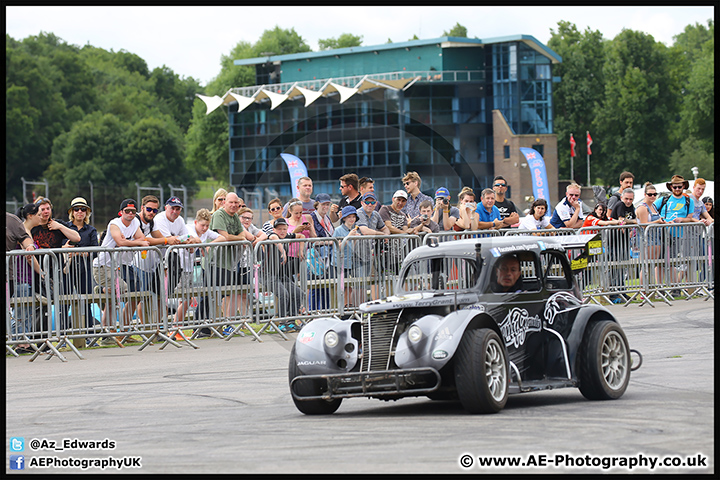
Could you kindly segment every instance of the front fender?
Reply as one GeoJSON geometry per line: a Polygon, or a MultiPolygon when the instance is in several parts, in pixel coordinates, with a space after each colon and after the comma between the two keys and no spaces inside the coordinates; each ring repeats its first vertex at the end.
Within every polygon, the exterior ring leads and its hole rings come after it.
{"type": "Polygon", "coordinates": [[[583,305],[577,309],[572,327],[567,339],[567,346],[569,363],[573,368],[572,376],[577,379],[577,372],[575,366],[578,352],[581,347],[587,325],[591,319],[604,320],[609,320],[618,323],[616,319],[611,312],[601,305],[583,305]]]}
{"type": "Polygon", "coordinates": [[[395,355],[395,362],[401,369],[409,368],[432,367],[439,370],[448,363],[453,356],[469,323],[479,314],[477,310],[458,310],[444,317],[437,315],[425,315],[413,323],[422,329],[422,336],[418,342],[414,343],[409,340],[408,335],[409,328],[404,331],[398,339],[395,355]]]}
{"type": "Polygon", "coordinates": [[[318,318],[305,325],[298,334],[295,343],[295,356],[298,370],[307,375],[341,373],[349,371],[357,364],[358,354],[358,341],[351,334],[352,325],[360,323],[354,319],[342,320],[331,317],[318,318]],[[333,347],[328,347],[324,340],[326,333],[332,329],[338,336],[338,343],[333,347]]]}

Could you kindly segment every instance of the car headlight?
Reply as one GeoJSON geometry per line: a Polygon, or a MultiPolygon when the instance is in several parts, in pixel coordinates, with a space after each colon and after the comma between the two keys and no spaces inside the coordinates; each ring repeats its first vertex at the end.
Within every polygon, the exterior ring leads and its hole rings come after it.
{"type": "Polygon", "coordinates": [[[422,331],[420,327],[416,325],[413,325],[409,328],[408,333],[408,338],[412,343],[416,343],[419,342],[423,335],[422,331]]]}
{"type": "Polygon", "coordinates": [[[325,345],[330,348],[334,348],[338,343],[339,339],[338,335],[335,331],[331,330],[330,330],[325,334],[324,339],[325,345]]]}

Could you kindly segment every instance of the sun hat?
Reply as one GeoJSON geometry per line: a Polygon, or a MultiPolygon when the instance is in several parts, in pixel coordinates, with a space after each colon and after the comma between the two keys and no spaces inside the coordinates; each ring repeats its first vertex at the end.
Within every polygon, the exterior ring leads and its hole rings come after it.
{"type": "Polygon", "coordinates": [[[679,175],[674,175],[671,179],[671,181],[667,183],[666,184],[667,189],[671,191],[672,191],[672,184],[682,182],[683,184],[683,189],[685,190],[689,188],[689,182],[679,175]]]}
{"type": "Polygon", "coordinates": [[[406,191],[402,190],[398,190],[394,193],[393,198],[400,197],[407,199],[408,197],[408,195],[406,191]]]}
{"type": "Polygon", "coordinates": [[[75,197],[71,202],[70,208],[68,210],[68,214],[76,207],[83,207],[87,208],[88,212],[92,211],[90,206],[88,205],[86,200],[82,197],[75,197]]]}
{"type": "Polygon", "coordinates": [[[357,209],[354,207],[349,205],[344,207],[343,208],[341,212],[341,221],[345,219],[347,216],[352,215],[356,215],[357,218],[357,209]]]}

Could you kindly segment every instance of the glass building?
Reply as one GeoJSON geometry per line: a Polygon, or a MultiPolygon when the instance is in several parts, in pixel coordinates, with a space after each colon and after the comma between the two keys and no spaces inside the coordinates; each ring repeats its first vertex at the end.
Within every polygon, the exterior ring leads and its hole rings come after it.
{"type": "MultiPolygon", "coordinates": [[[[302,159],[314,184],[314,193],[326,192],[339,199],[339,178],[348,172],[373,178],[382,203],[389,203],[393,192],[402,187],[401,179],[408,170],[420,173],[423,191],[432,195],[437,187],[447,187],[455,200],[463,186],[473,187],[479,197],[480,189],[491,186],[494,175],[504,175],[511,187],[507,195],[522,209],[527,205],[517,200],[532,194],[532,179],[518,148],[524,146],[535,148],[544,156],[551,191],[557,191],[557,142],[553,132],[552,65],[561,61],[560,57],[531,36],[522,35],[485,40],[450,37],[286,55],[237,60],[235,64],[255,67],[256,86],[231,89],[221,100],[216,96],[214,106],[228,105],[231,184],[250,201],[254,191],[260,205],[276,194],[287,199],[292,195],[289,173],[280,153],[290,153],[302,159]]],[[[205,99],[210,113],[212,102],[205,99]]]]}

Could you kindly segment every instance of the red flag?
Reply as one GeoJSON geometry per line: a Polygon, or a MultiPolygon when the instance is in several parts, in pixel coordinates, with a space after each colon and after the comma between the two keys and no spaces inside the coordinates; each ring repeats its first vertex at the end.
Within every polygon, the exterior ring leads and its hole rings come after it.
{"type": "Polygon", "coordinates": [[[575,151],[576,142],[573,137],[573,134],[571,133],[570,141],[571,151],[571,157],[575,157],[576,156],[575,151]]]}
{"type": "Polygon", "coordinates": [[[588,130],[587,135],[587,154],[590,155],[592,154],[591,149],[592,148],[590,148],[593,142],[592,143],[592,139],[588,130]]]}

